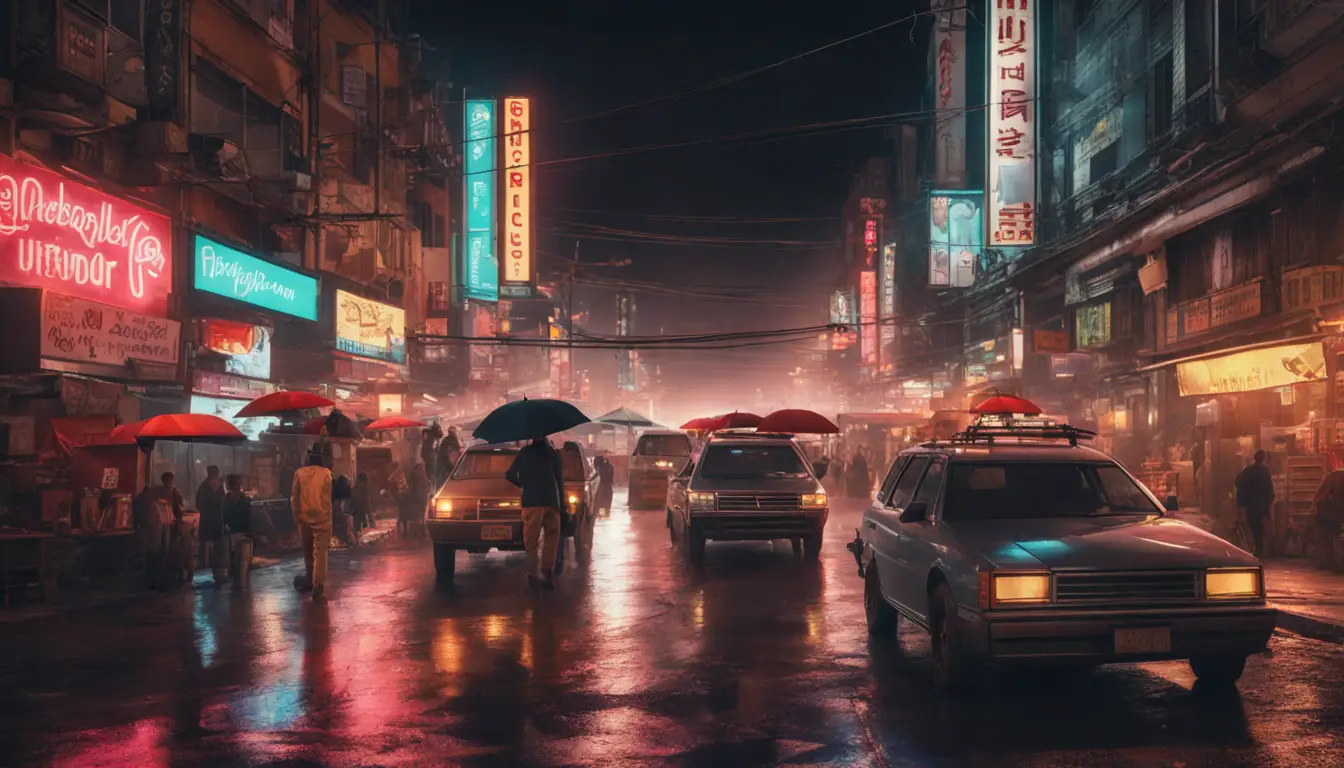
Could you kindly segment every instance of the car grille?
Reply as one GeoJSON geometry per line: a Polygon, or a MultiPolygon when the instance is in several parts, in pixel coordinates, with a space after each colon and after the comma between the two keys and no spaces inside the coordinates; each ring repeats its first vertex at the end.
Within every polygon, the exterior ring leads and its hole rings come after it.
{"type": "Polygon", "coordinates": [[[770,494],[721,494],[717,495],[717,509],[723,511],[786,511],[797,510],[801,508],[801,494],[772,493],[770,494]]]}
{"type": "Polygon", "coordinates": [[[1056,574],[1055,579],[1055,603],[1060,604],[1097,603],[1142,603],[1188,601],[1198,598],[1198,580],[1196,572],[1186,571],[1098,572],[1056,574]]]}
{"type": "Polygon", "coordinates": [[[523,515],[518,500],[488,500],[484,499],[479,502],[479,520],[520,520],[523,515]]]}

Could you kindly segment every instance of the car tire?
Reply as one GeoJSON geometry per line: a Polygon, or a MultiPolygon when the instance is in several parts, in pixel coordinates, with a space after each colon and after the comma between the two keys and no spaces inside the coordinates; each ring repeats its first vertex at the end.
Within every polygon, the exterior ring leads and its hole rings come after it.
{"type": "Polygon", "coordinates": [[[930,595],[930,629],[935,667],[935,680],[939,688],[945,691],[960,691],[970,687],[974,674],[972,661],[965,648],[957,618],[957,607],[950,588],[944,583],[939,583],[930,595]]]}
{"type": "Polygon", "coordinates": [[[703,534],[696,530],[694,526],[687,524],[684,530],[684,543],[686,556],[690,563],[697,566],[703,563],[706,545],[706,540],[703,534]]]}
{"type": "Polygon", "coordinates": [[[893,638],[897,635],[899,627],[899,614],[883,597],[876,563],[871,563],[867,567],[864,588],[864,604],[867,627],[870,636],[874,638],[893,638]]]}
{"type": "Polygon", "coordinates": [[[803,538],[802,543],[803,555],[806,560],[810,561],[814,561],[818,560],[822,549],[823,535],[819,533],[809,536],[803,538]]]}
{"type": "Polygon", "coordinates": [[[1198,681],[1206,685],[1221,686],[1229,686],[1235,684],[1243,674],[1246,661],[1246,657],[1237,655],[1209,655],[1190,657],[1189,664],[1198,681]]]}
{"type": "Polygon", "coordinates": [[[449,545],[437,543],[433,545],[435,570],[437,580],[441,582],[451,582],[454,577],[455,569],[456,549],[449,545]]]}

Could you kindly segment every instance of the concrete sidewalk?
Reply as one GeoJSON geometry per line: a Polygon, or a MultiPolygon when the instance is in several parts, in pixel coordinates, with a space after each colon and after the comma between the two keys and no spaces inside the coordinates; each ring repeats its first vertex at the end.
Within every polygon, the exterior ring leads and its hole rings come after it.
{"type": "Polygon", "coordinates": [[[1306,636],[1337,643],[1344,643],[1344,574],[1319,570],[1307,559],[1271,559],[1264,563],[1267,594],[1270,604],[1279,611],[1278,627],[1306,636]]]}

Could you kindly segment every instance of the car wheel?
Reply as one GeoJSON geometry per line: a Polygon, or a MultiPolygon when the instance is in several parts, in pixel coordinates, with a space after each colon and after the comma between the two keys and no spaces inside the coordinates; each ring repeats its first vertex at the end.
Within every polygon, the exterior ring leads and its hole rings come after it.
{"type": "Polygon", "coordinates": [[[806,537],[802,541],[803,553],[806,560],[813,561],[818,560],[821,552],[823,537],[821,533],[819,533],[806,537]]]}
{"type": "Polygon", "coordinates": [[[455,570],[456,548],[446,545],[437,543],[433,545],[435,566],[437,579],[442,582],[452,582],[455,570]]]}
{"type": "Polygon", "coordinates": [[[935,664],[936,682],[940,688],[946,691],[963,690],[969,686],[973,677],[972,664],[962,640],[960,626],[956,619],[957,608],[949,586],[940,582],[931,594],[930,605],[930,630],[935,664]]]}
{"type": "Polygon", "coordinates": [[[864,604],[867,626],[870,636],[877,638],[890,638],[896,636],[899,624],[899,614],[883,597],[876,563],[869,563],[864,588],[864,604]]]}
{"type": "Polygon", "coordinates": [[[1207,685],[1223,686],[1235,684],[1243,674],[1246,661],[1246,656],[1235,656],[1217,655],[1213,656],[1193,656],[1188,662],[1198,681],[1207,685]]]}
{"type": "Polygon", "coordinates": [[[683,541],[686,555],[692,565],[699,565],[703,563],[706,544],[705,537],[693,526],[688,524],[684,528],[684,537],[683,541]]]}

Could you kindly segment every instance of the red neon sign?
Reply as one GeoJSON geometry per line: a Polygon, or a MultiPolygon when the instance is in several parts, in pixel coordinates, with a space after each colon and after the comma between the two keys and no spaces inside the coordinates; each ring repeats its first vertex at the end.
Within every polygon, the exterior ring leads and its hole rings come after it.
{"type": "Polygon", "coordinates": [[[161,316],[167,315],[167,298],[171,288],[171,225],[169,219],[49,171],[0,155],[0,282],[49,289],[59,293],[161,316]]]}

